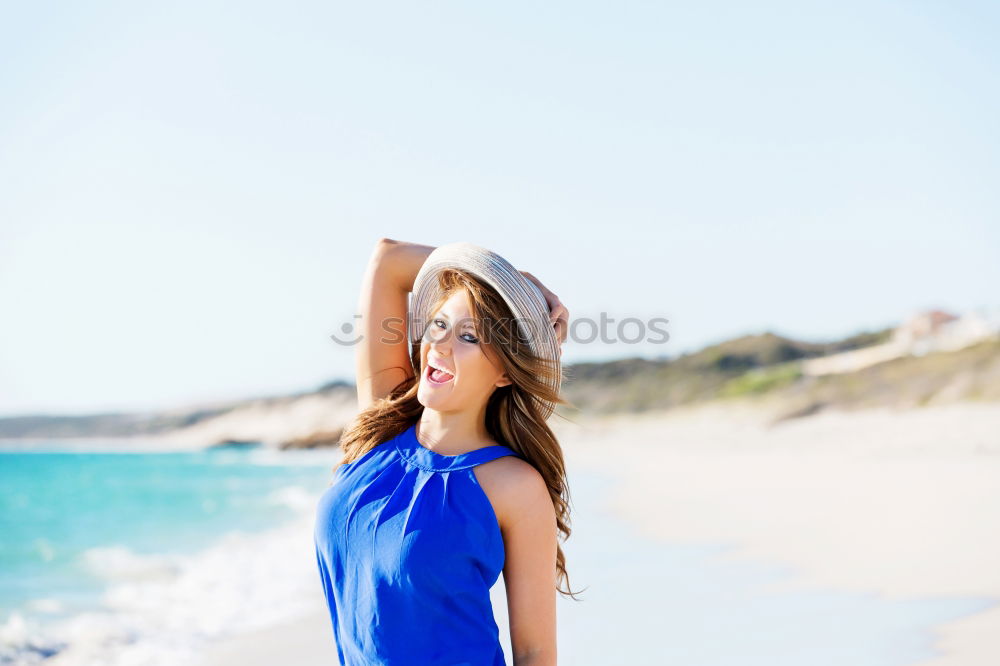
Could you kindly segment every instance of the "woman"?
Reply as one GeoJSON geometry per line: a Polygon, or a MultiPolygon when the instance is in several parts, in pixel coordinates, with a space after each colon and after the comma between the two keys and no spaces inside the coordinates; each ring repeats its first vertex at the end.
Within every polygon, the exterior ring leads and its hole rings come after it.
{"type": "Polygon", "coordinates": [[[356,352],[359,415],[341,437],[343,457],[318,505],[315,536],[317,559],[342,665],[393,664],[503,666],[505,662],[488,592],[503,570],[514,664],[556,664],[556,591],[573,596],[557,586],[568,577],[557,535],[569,536],[569,497],[561,448],[545,421],[556,404],[569,404],[559,396],[561,344],[567,337],[568,312],[559,299],[528,273],[517,272],[500,256],[466,242],[434,247],[381,239],[374,250],[363,281],[360,307],[362,336],[356,352]],[[407,329],[414,348],[407,350],[407,329]]]}

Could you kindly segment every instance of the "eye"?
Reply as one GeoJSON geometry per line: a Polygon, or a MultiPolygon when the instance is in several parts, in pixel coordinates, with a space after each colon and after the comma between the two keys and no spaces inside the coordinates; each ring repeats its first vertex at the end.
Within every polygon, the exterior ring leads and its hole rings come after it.
{"type": "MultiPolygon", "coordinates": [[[[463,340],[471,344],[476,344],[479,342],[478,338],[474,335],[470,333],[466,333],[462,335],[472,339],[467,339],[466,337],[462,337],[463,340]]],[[[447,327],[444,321],[440,319],[435,319],[431,321],[433,325],[441,324],[438,329],[443,329],[447,327]]]]}

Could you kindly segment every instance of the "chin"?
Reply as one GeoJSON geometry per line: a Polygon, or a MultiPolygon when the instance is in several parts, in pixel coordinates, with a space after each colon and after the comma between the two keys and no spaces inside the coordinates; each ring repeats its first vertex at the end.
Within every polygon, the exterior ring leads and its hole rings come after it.
{"type": "Polygon", "coordinates": [[[434,389],[421,383],[417,392],[417,401],[425,408],[443,412],[455,409],[450,403],[455,396],[453,394],[445,396],[436,395],[434,389]]]}
{"type": "Polygon", "coordinates": [[[441,406],[441,400],[430,394],[433,392],[428,390],[422,385],[418,388],[417,395],[418,402],[426,408],[437,409],[441,406]]]}

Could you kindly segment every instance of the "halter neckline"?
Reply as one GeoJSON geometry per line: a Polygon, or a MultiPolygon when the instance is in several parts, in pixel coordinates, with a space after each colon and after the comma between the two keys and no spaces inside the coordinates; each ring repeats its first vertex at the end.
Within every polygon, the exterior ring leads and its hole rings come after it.
{"type": "Polygon", "coordinates": [[[491,445],[456,455],[444,455],[427,448],[420,443],[416,435],[416,422],[407,428],[396,440],[396,446],[402,456],[418,467],[429,470],[438,471],[449,471],[469,468],[506,455],[516,455],[510,447],[503,445],[491,445]]]}

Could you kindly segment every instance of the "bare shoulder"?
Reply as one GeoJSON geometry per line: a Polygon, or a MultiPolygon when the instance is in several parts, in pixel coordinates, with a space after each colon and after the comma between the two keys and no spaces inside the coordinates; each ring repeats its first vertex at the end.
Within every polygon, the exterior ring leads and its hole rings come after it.
{"type": "Polygon", "coordinates": [[[551,500],[544,477],[529,463],[515,456],[505,456],[477,466],[473,470],[480,485],[493,506],[499,524],[504,531],[522,513],[536,507],[551,507],[551,500]]]}

